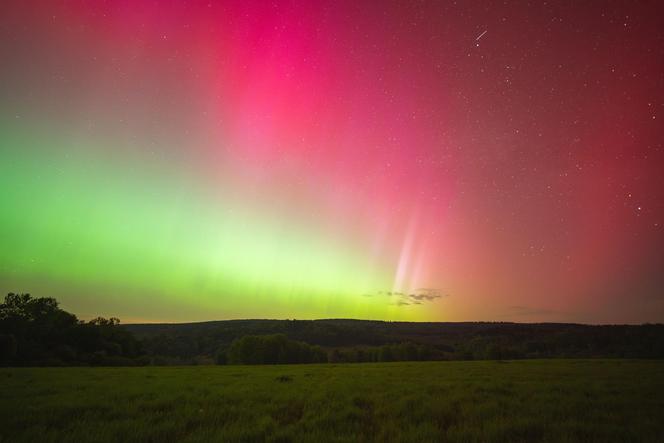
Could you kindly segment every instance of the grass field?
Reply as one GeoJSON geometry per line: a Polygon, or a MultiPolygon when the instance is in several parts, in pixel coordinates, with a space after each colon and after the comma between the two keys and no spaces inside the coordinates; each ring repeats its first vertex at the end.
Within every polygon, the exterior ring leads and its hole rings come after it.
{"type": "Polygon", "coordinates": [[[218,441],[374,441],[531,442],[535,441],[664,442],[664,361],[598,360],[551,360],[545,361],[475,362],[428,362],[336,365],[108,368],[0,368],[0,441],[5,442],[154,442],[177,441],[197,442],[218,441]]]}

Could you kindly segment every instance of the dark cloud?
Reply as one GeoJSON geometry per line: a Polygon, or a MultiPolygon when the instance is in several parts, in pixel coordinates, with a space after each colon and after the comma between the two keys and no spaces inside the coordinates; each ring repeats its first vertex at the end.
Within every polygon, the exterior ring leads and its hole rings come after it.
{"type": "Polygon", "coordinates": [[[434,288],[418,288],[417,293],[409,294],[409,297],[414,300],[422,301],[423,300],[428,301],[432,301],[438,298],[447,297],[449,294],[443,294],[440,289],[434,288]]]}
{"type": "Polygon", "coordinates": [[[424,300],[431,301],[437,298],[441,298],[443,296],[439,294],[409,294],[408,297],[415,300],[424,300]]]}
{"type": "Polygon", "coordinates": [[[392,304],[398,306],[420,305],[426,302],[433,302],[437,299],[450,296],[447,294],[443,294],[441,290],[436,288],[419,288],[413,293],[406,293],[398,291],[379,291],[375,294],[362,294],[368,297],[375,295],[384,296],[397,299],[392,304]]]}

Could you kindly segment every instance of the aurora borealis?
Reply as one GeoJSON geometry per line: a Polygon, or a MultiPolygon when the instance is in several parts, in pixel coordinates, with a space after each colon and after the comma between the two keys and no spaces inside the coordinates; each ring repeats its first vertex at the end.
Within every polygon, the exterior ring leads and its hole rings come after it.
{"type": "Polygon", "coordinates": [[[664,29],[663,11],[657,2],[550,2],[526,6],[521,2],[374,2],[58,1],[4,1],[0,7],[0,185],[0,290],[56,297],[65,308],[82,316],[117,316],[125,321],[191,321],[236,318],[353,318],[426,321],[494,320],[498,321],[655,322],[664,320],[664,29]]]}

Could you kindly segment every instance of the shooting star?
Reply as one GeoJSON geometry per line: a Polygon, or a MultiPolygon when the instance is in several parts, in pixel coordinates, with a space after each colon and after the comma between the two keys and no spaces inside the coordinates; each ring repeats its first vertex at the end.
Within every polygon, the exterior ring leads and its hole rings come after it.
{"type": "Polygon", "coordinates": [[[486,30],[480,34],[476,39],[476,41],[478,41],[489,31],[487,30],[486,30]]]}

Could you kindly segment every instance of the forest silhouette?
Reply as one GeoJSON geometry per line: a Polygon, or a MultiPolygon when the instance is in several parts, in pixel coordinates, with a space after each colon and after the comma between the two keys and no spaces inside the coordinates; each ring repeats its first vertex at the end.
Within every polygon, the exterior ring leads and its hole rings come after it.
{"type": "Polygon", "coordinates": [[[147,324],[121,325],[119,319],[98,317],[89,321],[81,321],[73,314],[61,309],[56,299],[48,297],[36,298],[28,294],[9,293],[0,307],[0,366],[132,366],[136,365],[267,364],[383,362],[392,361],[497,360],[543,358],[664,358],[664,324],[624,325],[592,325],[548,323],[528,324],[496,322],[438,323],[390,322],[340,319],[320,320],[234,320],[176,324],[147,324]]]}

